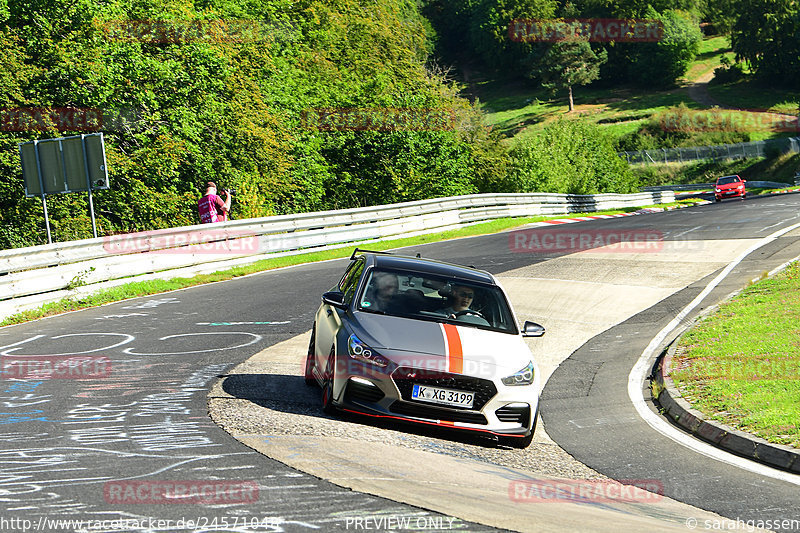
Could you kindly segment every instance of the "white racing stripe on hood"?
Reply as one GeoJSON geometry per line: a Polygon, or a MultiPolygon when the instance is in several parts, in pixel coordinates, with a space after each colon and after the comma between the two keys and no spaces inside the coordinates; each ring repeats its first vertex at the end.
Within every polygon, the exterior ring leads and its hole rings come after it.
{"type": "Polygon", "coordinates": [[[518,336],[461,326],[456,326],[461,346],[463,374],[489,378],[496,375],[510,375],[520,370],[532,360],[532,355],[527,345],[522,338],[518,336]]]}

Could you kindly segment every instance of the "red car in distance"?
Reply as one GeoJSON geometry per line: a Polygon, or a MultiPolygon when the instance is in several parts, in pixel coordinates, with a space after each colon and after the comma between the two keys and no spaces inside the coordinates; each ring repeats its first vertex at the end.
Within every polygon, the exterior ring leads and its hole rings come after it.
{"type": "Polygon", "coordinates": [[[724,198],[739,197],[745,200],[746,194],[745,185],[746,181],[742,179],[737,175],[731,175],[718,178],[715,184],[714,189],[715,200],[718,202],[724,198]]]}

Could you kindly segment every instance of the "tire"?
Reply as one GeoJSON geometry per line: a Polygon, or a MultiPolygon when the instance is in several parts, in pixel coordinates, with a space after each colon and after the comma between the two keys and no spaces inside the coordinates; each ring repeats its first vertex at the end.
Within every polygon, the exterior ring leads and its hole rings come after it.
{"type": "Polygon", "coordinates": [[[335,363],[335,348],[331,347],[331,352],[329,356],[324,375],[324,379],[322,389],[322,408],[323,412],[329,415],[333,415],[337,413],[337,409],[333,403],[333,393],[335,373],[334,371],[335,363]]]}
{"type": "Polygon", "coordinates": [[[306,386],[314,386],[318,384],[313,374],[313,370],[315,362],[315,328],[312,328],[312,332],[307,355],[306,358],[304,370],[304,378],[306,386]]]}
{"type": "Polygon", "coordinates": [[[719,202],[722,200],[719,198],[715,198],[716,203],[717,202],[719,202]]]}

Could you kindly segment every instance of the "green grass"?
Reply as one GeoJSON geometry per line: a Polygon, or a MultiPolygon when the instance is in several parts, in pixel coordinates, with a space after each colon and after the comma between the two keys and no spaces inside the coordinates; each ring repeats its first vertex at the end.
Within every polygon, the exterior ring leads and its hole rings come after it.
{"type": "Polygon", "coordinates": [[[766,87],[762,84],[749,80],[745,80],[734,83],[724,84],[709,84],[708,89],[711,96],[720,102],[733,107],[751,110],[767,110],[777,113],[782,113],[792,115],[797,115],[800,104],[800,96],[796,90],[782,89],[772,86],[766,87]]]}
{"type": "Polygon", "coordinates": [[[685,75],[686,80],[690,81],[694,81],[707,72],[712,71],[720,65],[720,61],[724,55],[733,62],[735,55],[731,48],[729,36],[716,36],[704,38],[700,46],[697,56],[685,75]]]}
{"type": "Polygon", "coordinates": [[[710,418],[759,436],[771,442],[800,447],[800,324],[800,265],[793,263],[783,272],[773,278],[762,280],[748,287],[735,298],[722,304],[714,314],[706,317],[681,339],[673,364],[671,375],[682,395],[692,406],[710,418]]]}
{"type": "MultiPolygon", "coordinates": [[[[11,325],[75,310],[93,307],[126,299],[165,292],[203,284],[226,280],[268,270],[294,265],[339,258],[349,257],[356,244],[351,247],[318,251],[272,258],[210,274],[196,276],[189,278],[175,278],[167,280],[154,280],[129,283],[112,288],[102,290],[88,296],[77,298],[67,298],[30,310],[15,314],[0,322],[0,326],[11,325]]],[[[693,205],[698,200],[682,200],[669,204],[626,208],[588,213],[570,213],[569,215],[504,218],[472,225],[462,228],[447,231],[391,240],[374,241],[357,245],[373,250],[384,250],[417,245],[451,239],[495,233],[540,221],[568,217],[631,212],[648,207],[665,207],[677,205],[693,205]]]]}
{"type": "MultiPolygon", "coordinates": [[[[529,83],[495,81],[478,84],[478,92],[486,118],[486,123],[513,142],[537,133],[543,124],[568,113],[568,103],[566,94],[552,94],[529,83]]],[[[690,99],[683,89],[675,89],[643,93],[639,90],[630,88],[612,89],[597,89],[580,87],[574,89],[576,109],[571,116],[582,117],[601,125],[618,136],[636,129],[656,112],[684,103],[691,108],[698,109],[702,108],[690,99]]]]}
{"type": "MultiPolygon", "coordinates": [[[[490,80],[472,85],[472,93],[479,98],[486,113],[486,123],[514,142],[531,135],[535,135],[544,123],[568,112],[568,104],[566,91],[554,95],[531,81],[490,80]]],[[[574,116],[582,116],[607,128],[614,135],[622,135],[636,129],[655,113],[683,103],[691,109],[703,109],[700,105],[691,100],[684,88],[677,87],[669,90],[647,91],[636,88],[609,88],[573,87],[576,108],[574,116]]],[[[727,37],[715,37],[704,40],[696,60],[689,69],[686,78],[691,80],[719,65],[722,55],[732,55],[727,37]]]]}
{"type": "MultiPolygon", "coordinates": [[[[478,98],[485,113],[485,122],[507,139],[509,145],[539,133],[544,124],[568,113],[567,91],[552,94],[531,81],[497,79],[475,83],[471,87],[471,95],[478,98]]],[[[591,87],[574,87],[575,110],[570,116],[581,117],[600,125],[616,138],[637,130],[654,115],[683,103],[690,109],[701,110],[706,108],[691,99],[685,86],[666,90],[646,90],[631,87],[611,88],[595,88],[591,87]]],[[[759,87],[750,82],[724,85],[708,84],[711,97],[726,105],[748,109],[768,109],[783,113],[797,113],[798,105],[797,93],[759,87]]],[[[698,55],[681,81],[692,82],[719,66],[723,56],[734,60],[728,36],[716,36],[703,39],[698,55]]],[[[753,141],[791,135],[785,132],[773,132],[764,127],[764,131],[752,131],[750,136],[753,141]]],[[[704,144],[703,139],[698,139],[697,144],[704,144]]]]}

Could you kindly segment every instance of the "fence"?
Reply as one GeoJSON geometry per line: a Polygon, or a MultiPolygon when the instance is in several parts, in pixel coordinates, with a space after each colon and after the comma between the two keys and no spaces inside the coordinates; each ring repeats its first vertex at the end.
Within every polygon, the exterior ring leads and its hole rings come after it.
{"type": "Polygon", "coordinates": [[[722,159],[735,159],[765,157],[770,151],[785,152],[800,152],[800,137],[794,137],[722,145],[689,147],[681,148],[666,148],[640,151],[636,152],[619,152],[620,157],[625,157],[629,164],[676,163],[697,160],[722,159]]]}
{"type": "Polygon", "coordinates": [[[675,201],[671,190],[633,194],[561,195],[547,193],[471,195],[344,210],[275,216],[120,235],[0,251],[0,318],[53,301],[132,281],[193,275],[215,271],[271,257],[333,247],[349,246],[355,243],[445,230],[477,222],[507,217],[554,215],[657,204],[675,201]]]}

